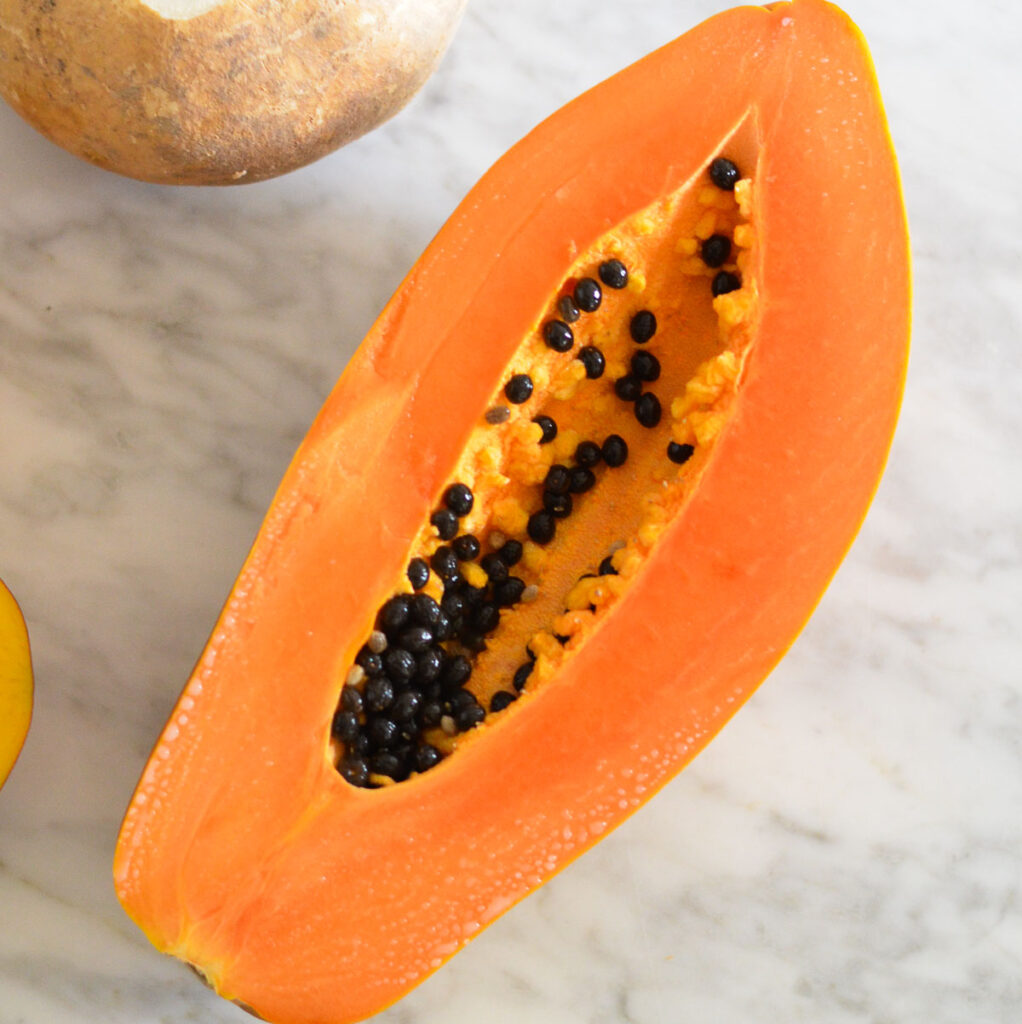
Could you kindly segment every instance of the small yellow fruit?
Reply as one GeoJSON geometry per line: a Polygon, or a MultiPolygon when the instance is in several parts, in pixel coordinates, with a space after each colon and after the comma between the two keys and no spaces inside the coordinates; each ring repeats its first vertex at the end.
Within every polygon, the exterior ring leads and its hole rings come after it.
{"type": "Polygon", "coordinates": [[[20,751],[30,724],[33,696],[33,679],[28,634],[19,606],[4,584],[0,580],[0,787],[4,783],[20,751]]]}

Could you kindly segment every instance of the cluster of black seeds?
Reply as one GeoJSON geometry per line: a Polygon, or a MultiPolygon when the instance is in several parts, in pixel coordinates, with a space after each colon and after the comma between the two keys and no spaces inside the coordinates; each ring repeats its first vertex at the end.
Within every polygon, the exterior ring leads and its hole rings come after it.
{"type": "Polygon", "coordinates": [[[555,464],[550,467],[543,482],[543,507],[528,518],[527,533],[532,542],[545,546],[555,538],[558,521],[572,515],[575,497],[589,491],[596,485],[597,479],[594,470],[601,462],[612,468],[621,467],[627,458],[627,444],[619,435],[611,434],[600,444],[591,440],[583,440],[577,445],[571,465],[555,464]]]}
{"type": "MultiPolygon", "coordinates": [[[[575,282],[572,291],[561,296],[556,305],[558,316],[545,322],[542,328],[542,334],[545,344],[554,351],[561,353],[571,352],[575,343],[574,332],[570,325],[578,321],[582,313],[592,313],[599,309],[603,299],[603,287],[618,290],[622,289],[628,284],[628,271],[624,264],[615,257],[600,263],[597,269],[598,282],[594,277],[582,277],[575,282]]],[[[605,356],[597,346],[587,345],[580,348],[576,356],[583,364],[588,379],[598,379],[603,375],[605,368],[605,356]]]]}
{"type": "MultiPolygon", "coordinates": [[[[364,787],[376,785],[378,775],[400,782],[414,772],[425,772],[442,761],[443,753],[425,739],[426,732],[438,728],[450,736],[473,728],[484,720],[486,711],[466,687],[473,670],[471,655],[485,649],[486,639],[499,625],[501,611],[521,601],[527,585],[510,571],[523,558],[522,542],[504,538],[499,548],[481,556],[482,545],[476,536],[468,533],[446,538],[452,543],[440,545],[429,559],[412,559],[407,570],[414,593],[391,596],[377,614],[374,630],[357,655],[332,722],[332,736],[345,746],[338,770],[349,783],[364,787]],[[477,559],[487,576],[487,583],[479,588],[467,583],[459,564],[477,559]],[[421,591],[433,573],[444,583],[440,601],[421,591]]],[[[444,506],[431,517],[436,530],[446,529],[447,519],[437,513],[451,511],[458,520],[471,510],[473,497],[469,488],[457,483],[445,492],[444,506]]]]}
{"type": "MultiPolygon", "coordinates": [[[[713,235],[702,243],[700,255],[704,263],[712,269],[721,268],[731,255],[731,240],[722,235],[713,235]]],[[[742,178],[739,169],[731,160],[725,157],[718,157],[711,162],[709,169],[709,176],[714,185],[725,191],[734,191],[735,185],[742,178]]],[[[711,295],[715,297],[741,288],[741,280],[737,274],[724,270],[720,270],[711,280],[711,295]]]]}
{"type": "MultiPolygon", "coordinates": [[[[445,490],[440,506],[429,517],[441,543],[428,559],[417,557],[408,562],[407,576],[413,592],[392,595],[377,613],[375,627],[349,671],[331,727],[331,735],[344,747],[338,770],[348,783],[362,787],[377,787],[383,777],[398,782],[437,766],[445,754],[425,737],[436,728],[451,736],[474,728],[486,719],[487,710],[467,687],[473,671],[473,656],[486,649],[487,637],[498,628],[502,611],[531,598],[525,581],[511,571],[524,556],[522,540],[491,533],[486,555],[478,537],[461,531],[461,520],[472,511],[475,496],[467,485],[455,482],[445,490]],[[487,577],[484,586],[469,585],[462,564],[477,561],[487,577]],[[433,574],[443,583],[440,601],[422,592],[433,574]]],[[[629,456],[627,441],[616,433],[601,441],[581,440],[571,460],[550,466],[542,485],[542,508],[528,517],[527,538],[543,546],[555,538],[558,522],[572,514],[577,498],[596,487],[598,467],[623,467],[629,456]]],[[[544,322],[541,333],[547,346],[560,353],[571,352],[576,341],[571,325],[601,307],[605,289],[625,289],[629,279],[628,269],[619,259],[608,259],[597,266],[596,277],[582,277],[556,302],[557,317],[544,322]]],[[[635,348],[630,361],[630,372],[612,383],[618,397],[633,404],[636,420],[645,428],[657,427],[663,414],[658,397],[645,386],[660,379],[661,362],[646,346],[658,332],[654,312],[641,309],[628,322],[635,348]]],[[[505,382],[504,397],[509,405],[497,405],[486,412],[486,421],[494,426],[510,419],[510,405],[523,405],[533,396],[534,382],[527,373],[515,373],[505,382]]],[[[513,673],[508,688],[497,690],[490,699],[489,713],[502,711],[519,698],[534,668],[535,656],[526,648],[526,659],[513,673]]],[[[707,266],[720,269],[731,256],[731,240],[715,234],[702,243],[701,256],[707,266]]],[[[710,178],[719,188],[732,190],[741,176],[732,161],[720,156],[709,167],[710,178]]],[[[602,350],[586,344],[576,353],[590,379],[602,378],[607,364],[602,350]]],[[[721,269],[710,285],[714,296],[742,287],[738,276],[721,269]]],[[[553,418],[542,413],[532,419],[541,429],[540,446],[555,440],[559,428],[553,418]]],[[[693,457],[694,446],[671,441],[666,448],[669,461],[681,465],[693,457]]],[[[600,563],[596,575],[617,574],[609,554],[600,563]]]]}
{"type": "MultiPolygon", "coordinates": [[[[630,363],[630,372],[614,381],[614,391],[619,398],[633,404],[634,413],[641,426],[652,429],[659,424],[662,416],[661,402],[654,392],[644,390],[644,385],[658,380],[661,372],[660,361],[647,349],[638,349],[633,353],[630,363]]],[[[647,344],[656,332],[657,326],[655,315],[646,309],[634,314],[630,323],[630,333],[637,345],[647,344]]]]}
{"type": "MultiPolygon", "coordinates": [[[[460,520],[471,511],[475,500],[470,489],[457,482],[445,490],[442,505],[431,514],[431,522],[442,542],[428,559],[412,558],[406,573],[414,593],[393,595],[378,612],[373,633],[357,654],[332,722],[332,736],[345,747],[338,769],[347,782],[364,788],[378,785],[380,775],[398,782],[436,766],[445,755],[424,736],[437,727],[450,736],[476,727],[488,713],[467,686],[473,667],[472,657],[486,648],[487,637],[499,626],[501,612],[526,599],[526,581],[511,572],[524,555],[523,541],[491,534],[500,544],[483,555],[481,541],[471,533],[459,533],[460,520]],[[465,578],[460,564],[477,560],[488,580],[483,587],[472,586],[465,578]],[[433,573],[443,582],[443,594],[439,602],[422,591],[433,573]]],[[[597,486],[596,468],[603,464],[613,468],[623,466],[629,454],[626,441],[614,433],[600,444],[591,440],[580,441],[570,462],[551,466],[542,486],[543,508],[528,519],[528,538],[541,545],[555,537],[557,521],[572,514],[575,499],[597,486]]],[[[530,656],[513,674],[510,687],[491,696],[489,712],[500,712],[516,700],[527,681],[535,660],[530,656]]]]}

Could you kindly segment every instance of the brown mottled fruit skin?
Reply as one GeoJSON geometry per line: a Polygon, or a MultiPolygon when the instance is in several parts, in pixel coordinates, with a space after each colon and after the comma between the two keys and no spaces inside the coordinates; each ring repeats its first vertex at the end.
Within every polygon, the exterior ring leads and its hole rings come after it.
{"type": "Polygon", "coordinates": [[[23,118],[63,148],[99,166],[135,178],[163,184],[231,184],[269,179],[311,162],[378,126],[406,104],[435,69],[456,27],[466,0],[230,0],[189,20],[168,20],[136,0],[0,0],[0,93],[23,118]]]}

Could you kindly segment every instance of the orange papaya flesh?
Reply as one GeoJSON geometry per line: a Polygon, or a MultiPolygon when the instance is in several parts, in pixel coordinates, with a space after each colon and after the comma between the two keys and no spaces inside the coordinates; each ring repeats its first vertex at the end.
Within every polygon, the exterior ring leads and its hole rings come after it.
{"type": "Polygon", "coordinates": [[[209,642],[144,772],[123,823],[113,870],[120,901],[157,947],[194,965],[218,992],[279,1023],[355,1021],[386,1007],[433,971],[487,924],[607,833],[684,766],[752,693],[797,635],[854,537],[881,475],[899,407],[907,355],[910,298],[906,227],[898,175],[870,60],[861,37],[841,12],[818,0],[725,12],[571,103],[512,149],[477,185],[415,266],[340,379],[289,468],[209,642]],[[337,735],[345,685],[365,699],[368,680],[352,672],[363,646],[379,641],[380,612],[395,594],[412,590],[407,567],[442,544],[433,518],[454,482],[471,487],[474,507],[457,525],[480,540],[480,556],[462,560],[464,577],[503,539],[524,539],[515,569],[532,597],[502,609],[484,650],[471,650],[471,688],[485,712],[531,649],[536,661],[516,700],[466,728],[431,725],[413,738],[438,749],[439,763],[422,770],[342,776],[360,741],[337,735]],[[626,437],[630,454],[623,466],[596,465],[596,479],[546,544],[528,539],[528,519],[543,501],[546,460],[573,463],[577,441],[626,437]],[[573,350],[553,353],[542,338],[564,295],[614,257],[630,272],[626,288],[604,287],[600,308],[573,321],[573,350]],[[661,422],[646,428],[612,385],[638,349],[656,354],[662,373],[643,387],[661,400],[661,422]],[[584,343],[603,350],[604,376],[573,380],[584,343]],[[732,191],[713,182],[707,169],[721,155],[734,161],[741,183],[732,191]],[[630,335],[631,317],[645,310],[657,315],[657,332],[641,344],[630,335]],[[702,243],[719,234],[730,241],[724,264],[708,267],[702,243]],[[512,403],[503,389],[522,372],[534,379],[528,400],[512,403]],[[559,438],[540,445],[533,416],[556,418],[559,438]],[[713,297],[718,272],[734,273],[738,287],[713,297]],[[670,443],[692,447],[682,463],[667,456],[670,443]],[[598,570],[608,555],[617,575],[598,570]]]}
{"type": "Polygon", "coordinates": [[[0,580],[0,787],[6,781],[21,750],[31,722],[34,686],[28,634],[21,611],[15,599],[5,585],[0,580]]]}

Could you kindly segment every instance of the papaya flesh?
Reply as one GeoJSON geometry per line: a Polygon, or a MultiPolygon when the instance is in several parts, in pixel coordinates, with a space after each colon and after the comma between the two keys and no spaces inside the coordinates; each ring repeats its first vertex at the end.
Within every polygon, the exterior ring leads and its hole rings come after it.
{"type": "Polygon", "coordinates": [[[0,787],[6,781],[22,748],[31,720],[33,697],[33,678],[28,633],[18,604],[6,586],[0,580],[0,787]]]}
{"type": "Polygon", "coordinates": [[[193,965],[219,993],[280,1024],[357,1021],[387,1006],[436,969],[482,928],[614,828],[684,766],[756,689],[800,631],[854,537],[879,481],[897,418],[907,358],[910,294],[907,234],[898,173],[870,60],[862,36],[838,9],[816,0],[726,11],[575,100],[521,141],[483,177],[418,261],[345,371],[290,465],[229,599],[142,776],[122,826],[113,872],[121,903],[157,947],[193,965]]]}

